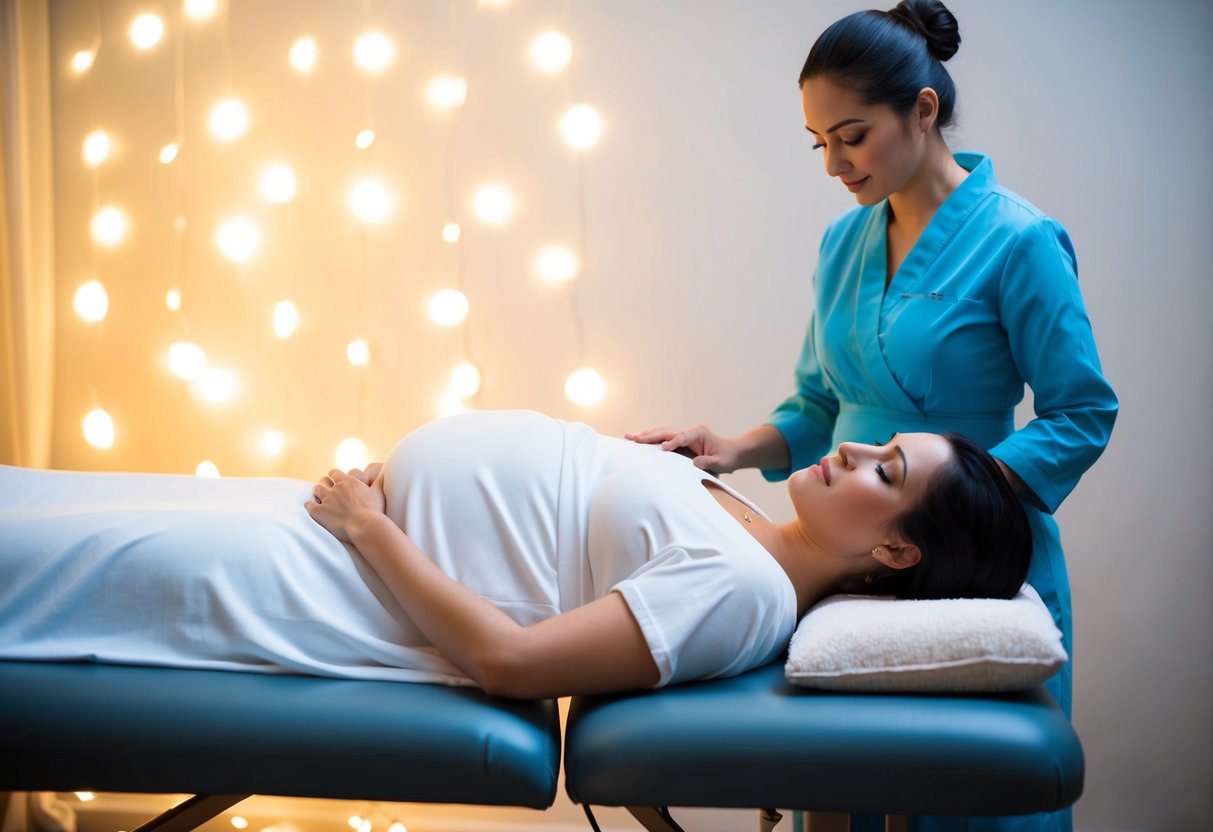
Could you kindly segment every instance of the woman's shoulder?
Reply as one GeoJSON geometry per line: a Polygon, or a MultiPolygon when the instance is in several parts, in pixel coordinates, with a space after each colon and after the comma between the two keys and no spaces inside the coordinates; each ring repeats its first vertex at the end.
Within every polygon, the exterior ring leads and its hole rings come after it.
{"type": "Polygon", "coordinates": [[[874,206],[855,206],[831,221],[827,226],[822,238],[820,249],[822,254],[827,256],[833,251],[852,249],[861,239],[870,232],[870,224],[884,214],[886,203],[882,202],[874,206]]]}
{"type": "Polygon", "coordinates": [[[1031,201],[995,179],[992,162],[988,158],[977,154],[967,154],[979,160],[970,175],[975,177],[980,191],[975,218],[981,220],[980,224],[1015,233],[1021,233],[1034,228],[1052,228],[1064,233],[1062,225],[1031,201]]]}

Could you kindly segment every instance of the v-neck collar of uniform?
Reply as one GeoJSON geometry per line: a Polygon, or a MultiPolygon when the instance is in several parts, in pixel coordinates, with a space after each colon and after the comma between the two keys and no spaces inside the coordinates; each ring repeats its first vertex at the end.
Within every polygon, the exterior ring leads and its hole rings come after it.
{"type": "MultiPolygon", "coordinates": [[[[996,184],[992,162],[985,154],[970,152],[957,152],[954,156],[955,161],[968,172],[967,176],[936,210],[889,283],[886,292],[912,290],[937,257],[975,208],[996,184]]],[[[887,198],[876,212],[880,219],[879,246],[881,250],[879,260],[883,267],[882,277],[887,277],[887,232],[890,207],[887,198]]]]}
{"type": "Polygon", "coordinates": [[[887,261],[887,201],[874,207],[869,216],[863,240],[856,313],[857,332],[870,333],[871,337],[859,339],[858,349],[871,386],[891,408],[911,412],[920,411],[919,407],[901,387],[885,360],[879,336],[886,311],[921,280],[934,260],[976,207],[995,185],[993,166],[987,156],[975,153],[956,153],[953,158],[970,173],[936,211],[913,248],[908,254],[886,289],[887,261]]]}

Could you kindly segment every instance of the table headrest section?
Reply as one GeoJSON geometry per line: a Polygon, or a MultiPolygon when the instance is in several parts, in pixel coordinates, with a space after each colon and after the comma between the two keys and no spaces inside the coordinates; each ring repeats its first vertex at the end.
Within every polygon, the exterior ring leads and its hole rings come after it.
{"type": "Polygon", "coordinates": [[[782,660],[734,678],[679,686],[627,696],[574,698],[566,725],[565,756],[566,788],[572,800],[595,805],[799,809],[833,812],[874,812],[895,814],[1003,815],[1055,810],[1073,804],[1081,794],[1084,774],[1082,749],[1073,728],[1042,687],[1018,694],[962,696],[843,694],[798,688],[785,681],[782,660]]]}

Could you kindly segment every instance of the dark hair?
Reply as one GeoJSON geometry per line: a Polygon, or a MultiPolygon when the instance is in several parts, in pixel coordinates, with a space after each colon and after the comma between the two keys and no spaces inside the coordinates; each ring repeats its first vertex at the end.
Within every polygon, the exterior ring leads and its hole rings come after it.
{"type": "Polygon", "coordinates": [[[1032,535],[1025,510],[993,457],[967,437],[956,433],[944,433],[952,448],[952,463],[941,467],[933,476],[917,505],[901,516],[896,523],[897,531],[922,552],[919,564],[902,570],[882,569],[865,589],[870,592],[917,599],[967,597],[1012,598],[1025,580],[1032,555],[1032,535]]]}
{"type": "Polygon", "coordinates": [[[903,0],[889,12],[871,10],[854,13],[837,21],[824,31],[812,47],[800,75],[799,86],[814,77],[825,76],[854,92],[868,105],[887,104],[900,116],[906,117],[914,107],[919,91],[931,87],[939,97],[938,127],[942,129],[953,122],[956,97],[955,85],[942,63],[954,55],[961,43],[956,18],[939,0],[903,0]]]}

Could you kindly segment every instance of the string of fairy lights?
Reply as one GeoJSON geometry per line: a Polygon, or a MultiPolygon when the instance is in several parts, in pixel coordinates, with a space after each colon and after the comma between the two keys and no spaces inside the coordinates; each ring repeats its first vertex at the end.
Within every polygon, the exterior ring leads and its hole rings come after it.
{"type": "MultiPolygon", "coordinates": [[[[173,135],[154,152],[177,186],[175,264],[164,290],[164,309],[176,318],[178,337],[167,349],[163,363],[166,371],[189,385],[200,406],[222,405],[241,394],[241,372],[211,360],[207,345],[190,335],[191,292],[196,282],[196,245],[209,243],[229,263],[252,268],[265,243],[261,218],[246,212],[207,218],[191,216],[185,167],[198,163],[198,142],[237,145],[249,132],[257,116],[234,92],[230,10],[222,0],[177,0],[168,21],[152,11],[135,15],[127,28],[129,43],[102,43],[103,0],[94,0],[92,40],[72,55],[67,72],[86,81],[90,127],[82,142],[82,162],[91,174],[93,203],[89,226],[93,272],[74,292],[73,307],[80,320],[95,329],[93,355],[99,355],[101,332],[113,301],[98,266],[98,253],[128,245],[132,221],[123,205],[107,199],[103,172],[124,140],[119,127],[101,126],[94,108],[93,74],[110,49],[173,49],[173,135]],[[208,104],[205,136],[199,130],[186,134],[185,29],[210,22],[225,25],[226,93],[208,104]]],[[[445,219],[434,245],[454,246],[454,268],[448,285],[431,293],[426,306],[430,321],[442,328],[462,328],[462,356],[453,364],[444,388],[435,394],[435,416],[471,409],[481,388],[481,370],[470,349],[469,300],[463,248],[467,220],[497,229],[511,225],[517,202],[510,184],[492,180],[479,183],[461,198],[455,193],[456,133],[459,113],[468,102],[469,82],[458,67],[459,0],[449,0],[452,61],[447,71],[435,74],[424,84],[424,101],[433,117],[447,119],[445,219]]],[[[370,164],[377,140],[373,78],[390,70],[398,55],[394,33],[370,24],[370,0],[363,0],[362,29],[351,44],[328,43],[308,33],[297,38],[281,58],[290,71],[306,79],[322,60],[349,60],[365,80],[363,127],[349,139],[359,173],[339,198],[360,227],[357,275],[349,288],[357,317],[366,321],[369,231],[391,226],[405,200],[370,164]]],[[[605,126],[595,106],[574,100],[566,71],[573,58],[573,44],[566,32],[553,28],[535,34],[525,49],[534,70],[547,76],[564,76],[565,109],[552,128],[575,155],[579,234],[576,244],[547,244],[535,253],[531,269],[546,284],[568,290],[579,365],[565,378],[563,394],[575,405],[591,408],[604,398],[607,384],[595,369],[585,365],[584,328],[577,305],[575,287],[582,274],[585,252],[585,154],[598,144],[605,126]]],[[[367,376],[376,360],[372,337],[363,332],[346,343],[345,354],[358,407],[355,432],[338,442],[332,459],[340,469],[365,465],[371,455],[364,440],[367,376]]],[[[308,173],[291,166],[285,147],[282,158],[267,161],[256,176],[255,191],[265,205],[288,211],[308,173]]],[[[81,421],[85,441],[95,449],[110,450],[123,435],[94,380],[90,408],[81,421]]],[[[307,312],[288,296],[275,303],[267,325],[280,342],[294,338],[307,312]]],[[[263,428],[257,443],[266,456],[280,455],[289,443],[287,429],[263,428]]],[[[478,0],[477,6],[489,13],[507,9],[510,0],[478,0]]],[[[202,459],[194,473],[218,477],[217,465],[202,459]]]]}

